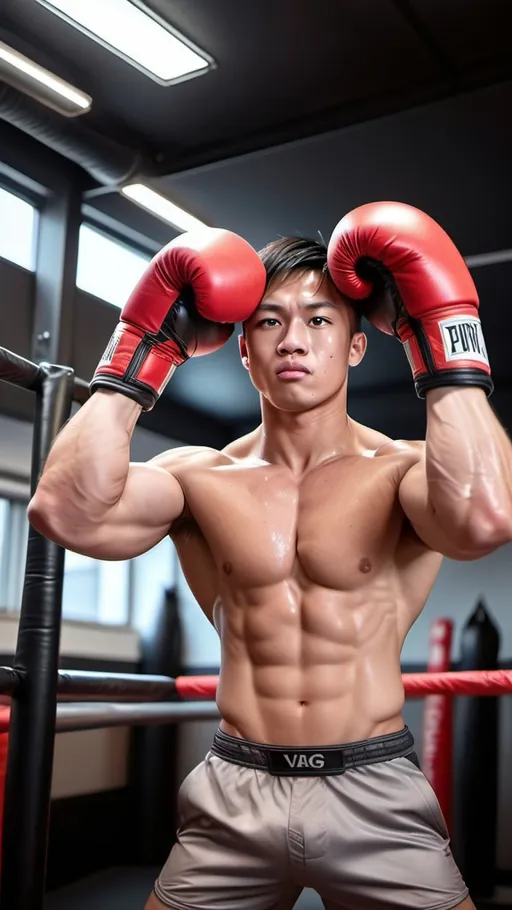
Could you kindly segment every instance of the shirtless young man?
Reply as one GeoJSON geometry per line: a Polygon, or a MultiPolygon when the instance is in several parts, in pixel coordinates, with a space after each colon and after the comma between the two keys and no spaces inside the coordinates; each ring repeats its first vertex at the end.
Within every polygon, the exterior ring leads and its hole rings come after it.
{"type": "MultiPolygon", "coordinates": [[[[30,520],[43,533],[73,550],[100,558],[125,559],[144,552],[170,532],[192,591],[221,638],[222,660],[217,700],[222,721],[207,759],[191,772],[179,791],[179,836],[145,910],[287,910],[305,885],[318,890],[328,910],[441,910],[474,908],[449,849],[448,834],[435,795],[416,763],[412,738],[403,721],[400,653],[405,637],[427,600],[444,555],[463,560],[477,559],[512,539],[511,446],[486,399],[492,387],[479,323],[477,294],[464,262],[445,233],[425,215],[404,205],[377,204],[356,210],[340,222],[329,247],[329,273],[325,247],[314,241],[284,238],[262,252],[268,281],[263,295],[261,260],[233,234],[211,231],[197,240],[185,234],[158,255],[133,293],[91,385],[96,392],[56,440],[29,511],[30,520]],[[175,448],[148,464],[129,464],[130,437],[142,408],[153,406],[171,370],[188,355],[220,346],[232,329],[218,323],[244,319],[241,358],[261,396],[262,426],[220,452],[201,447],[175,448]],[[396,442],[351,420],[346,409],[348,367],[360,363],[367,343],[352,299],[368,298],[370,266],[393,274],[403,318],[395,327],[406,347],[420,397],[426,396],[427,444],[396,442]]],[[[372,305],[372,319],[387,332],[397,313],[382,300],[372,305]]]]}

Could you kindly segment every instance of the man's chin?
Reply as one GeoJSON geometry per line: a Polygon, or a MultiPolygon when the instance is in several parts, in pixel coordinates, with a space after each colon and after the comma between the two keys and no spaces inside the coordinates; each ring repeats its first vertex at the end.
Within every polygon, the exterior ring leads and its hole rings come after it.
{"type": "Polygon", "coordinates": [[[274,408],[278,410],[297,413],[309,411],[321,405],[324,400],[328,400],[328,396],[311,396],[311,394],[300,394],[299,390],[289,387],[287,387],[278,394],[266,395],[263,396],[269,403],[274,408]]]}

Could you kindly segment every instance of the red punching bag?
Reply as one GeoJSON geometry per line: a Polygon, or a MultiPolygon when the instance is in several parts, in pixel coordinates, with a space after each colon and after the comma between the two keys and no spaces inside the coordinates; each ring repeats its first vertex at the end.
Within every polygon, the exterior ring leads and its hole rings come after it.
{"type": "MultiPolygon", "coordinates": [[[[4,797],[8,747],[8,732],[0,732],[0,860],[1,858],[2,839],[3,823],[4,797]]],[[[9,723],[10,708],[4,706],[0,706],[0,721],[3,726],[9,723]]]]}
{"type": "MultiPolygon", "coordinates": [[[[453,708],[451,695],[444,694],[426,696],[423,719],[423,741],[422,770],[430,782],[436,794],[449,830],[451,830],[452,800],[452,776],[453,708]]],[[[439,618],[434,621],[431,627],[429,646],[428,672],[445,672],[450,670],[453,624],[451,620],[439,618]]]]}

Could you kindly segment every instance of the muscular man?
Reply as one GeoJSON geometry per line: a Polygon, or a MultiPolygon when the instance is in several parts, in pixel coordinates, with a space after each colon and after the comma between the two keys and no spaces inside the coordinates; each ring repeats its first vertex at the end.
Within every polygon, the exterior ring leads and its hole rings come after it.
{"type": "Polygon", "coordinates": [[[142,553],[170,532],[194,596],[221,637],[222,659],[217,701],[222,721],[206,759],[188,775],[179,792],[179,835],[145,910],[287,910],[305,885],[318,890],[328,910],[441,910],[474,908],[450,851],[447,830],[433,791],[418,766],[411,735],[404,727],[400,653],[405,637],[427,600],[443,556],[464,560],[479,558],[512,539],[511,446],[486,399],[491,387],[475,288],[460,254],[435,221],[405,205],[377,204],[358,209],[340,222],[327,249],[317,242],[286,237],[262,251],[267,283],[257,307],[243,284],[260,281],[251,256],[244,274],[231,275],[217,249],[194,253],[194,268],[159,270],[159,288],[152,263],[122,315],[121,327],[92,381],[94,395],[58,436],[28,514],[36,528],[67,547],[101,559],[126,559],[142,553]],[[191,336],[208,326],[218,345],[226,332],[209,320],[245,319],[240,355],[261,398],[262,425],[220,451],[202,447],[175,448],[146,465],[129,463],[130,438],[141,409],[155,403],[169,369],[191,352],[191,336]],[[362,360],[367,342],[359,324],[362,307],[381,329],[398,334],[407,350],[419,396],[426,399],[427,443],[393,441],[347,415],[347,372],[362,360]],[[168,328],[159,335],[165,367],[154,371],[152,345],[163,319],[168,328]],[[230,315],[219,288],[232,299],[245,299],[247,314],[230,315]],[[199,262],[202,273],[216,271],[218,281],[201,281],[201,300],[191,276],[199,262]],[[120,361],[118,338],[129,337],[128,355],[120,361]],[[194,307],[194,298],[203,313],[198,330],[194,307]],[[150,353],[146,362],[140,355],[141,337],[150,353]]]}

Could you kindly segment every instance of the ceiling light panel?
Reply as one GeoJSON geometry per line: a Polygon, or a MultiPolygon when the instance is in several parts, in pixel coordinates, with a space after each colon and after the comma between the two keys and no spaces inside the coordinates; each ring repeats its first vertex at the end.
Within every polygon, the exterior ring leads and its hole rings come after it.
{"type": "Polygon", "coordinates": [[[168,198],[163,196],[144,184],[131,184],[122,188],[122,194],[148,211],[182,231],[191,231],[204,228],[205,224],[172,202],[168,198]]]}
{"type": "Polygon", "coordinates": [[[139,0],[36,0],[42,5],[105,47],[161,84],[167,85],[200,74],[213,66],[213,60],[208,54],[195,46],[149,9],[139,0]]]}

